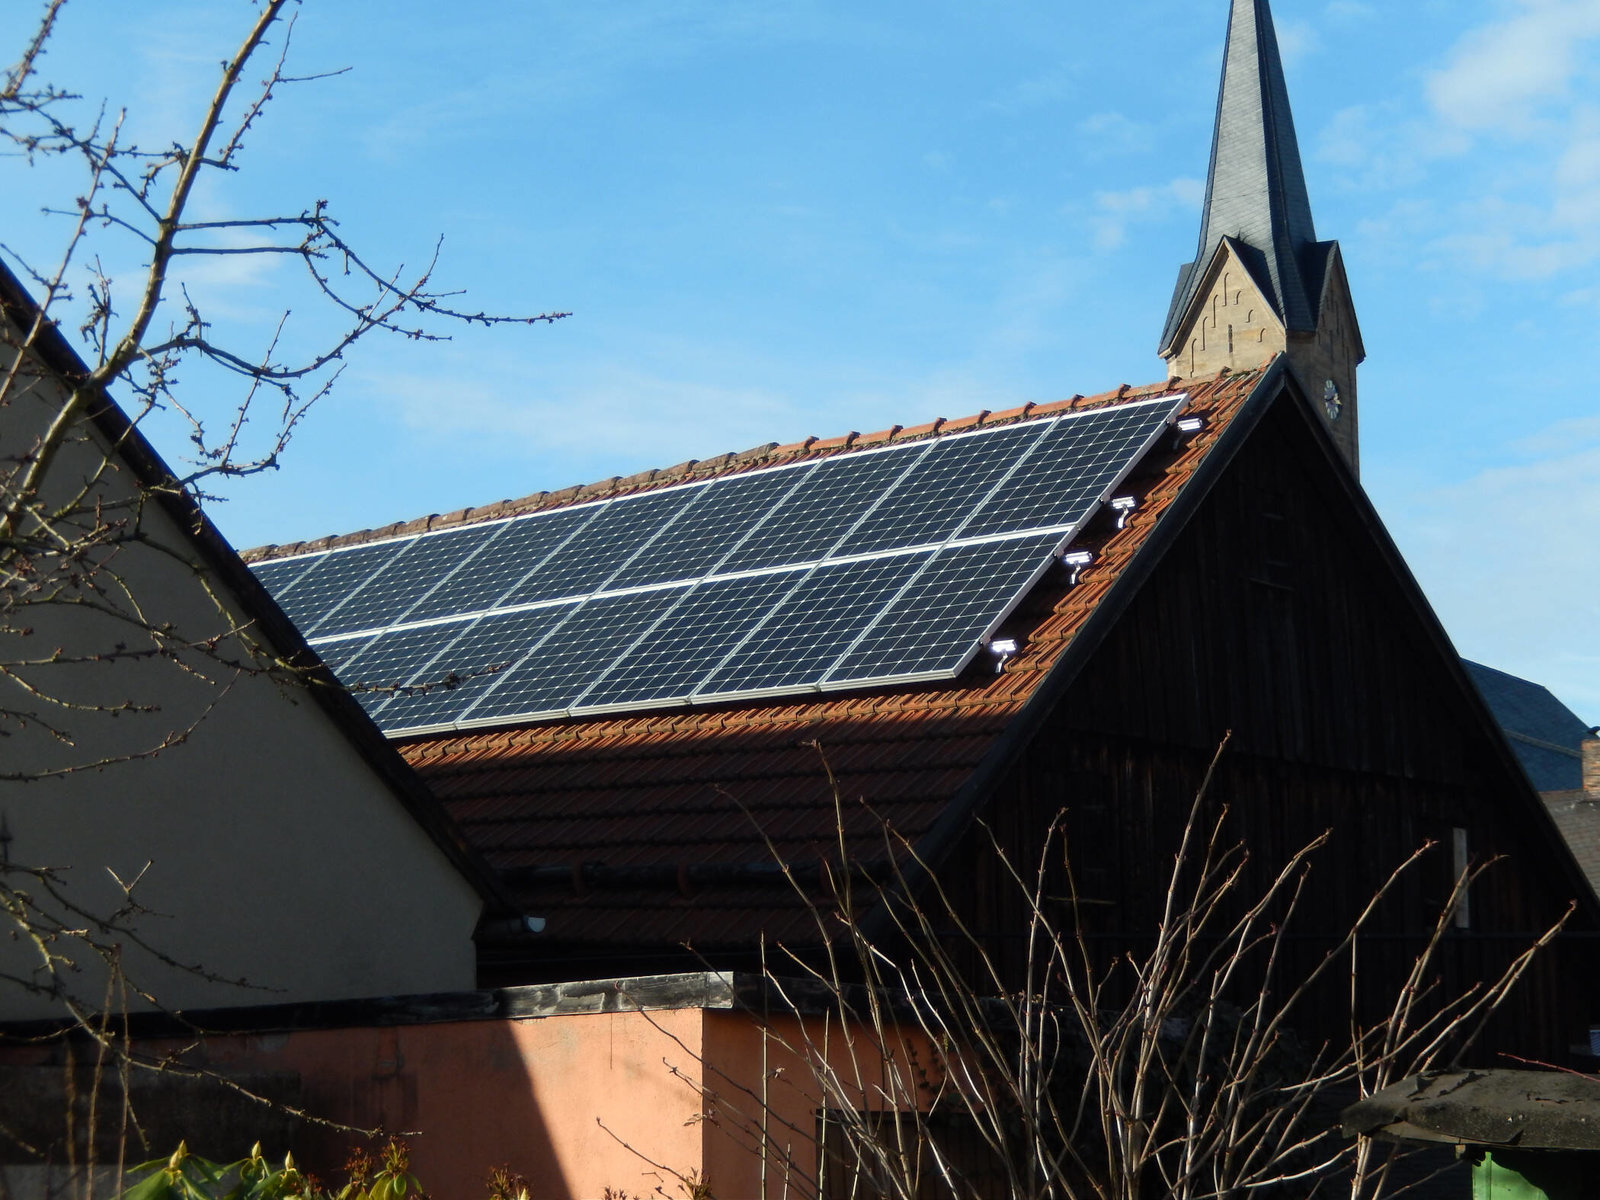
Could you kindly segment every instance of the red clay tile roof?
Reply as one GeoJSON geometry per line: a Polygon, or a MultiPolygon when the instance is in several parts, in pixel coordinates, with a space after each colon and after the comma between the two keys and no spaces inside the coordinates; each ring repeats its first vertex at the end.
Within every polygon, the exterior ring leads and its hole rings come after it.
{"type": "MultiPolygon", "coordinates": [[[[981,659],[956,683],[820,698],[776,700],[619,718],[574,719],[495,731],[430,736],[401,744],[401,751],[437,793],[472,845],[501,871],[528,911],[548,918],[551,938],[594,947],[693,944],[701,951],[751,944],[758,932],[778,940],[804,936],[811,920],[788,887],[761,884],[738,870],[780,858],[803,867],[827,854],[836,837],[830,768],[845,802],[847,851],[867,863],[886,857],[874,812],[914,842],[928,831],[1057,663],[1266,374],[1270,364],[1255,372],[1184,384],[1192,413],[1207,417],[1206,428],[1177,450],[1157,448],[1126,485],[1142,502],[1122,531],[1107,520],[1091,525],[1079,542],[1099,555],[1077,585],[1047,578],[1001,632],[1022,644],[1002,674],[981,659]]],[[[763,450],[354,536],[343,541],[506,515],[586,498],[896,440],[939,435],[982,424],[1018,421],[1180,390],[1161,385],[919,427],[763,450]]]]}

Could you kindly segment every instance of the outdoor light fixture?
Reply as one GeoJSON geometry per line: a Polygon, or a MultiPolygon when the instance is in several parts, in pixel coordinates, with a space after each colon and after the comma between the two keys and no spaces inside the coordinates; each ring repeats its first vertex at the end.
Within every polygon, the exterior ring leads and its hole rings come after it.
{"type": "Polygon", "coordinates": [[[1084,550],[1067,552],[1060,561],[1071,570],[1069,586],[1076,586],[1081,576],[1082,571],[1094,563],[1095,555],[1092,551],[1084,550]]]}
{"type": "Polygon", "coordinates": [[[1119,497],[1111,501],[1111,509],[1118,514],[1117,529],[1121,530],[1126,528],[1128,518],[1138,507],[1138,500],[1133,497],[1119,497]]]}
{"type": "Polygon", "coordinates": [[[996,674],[1002,673],[1006,662],[1019,653],[1019,643],[1014,639],[997,639],[990,642],[989,649],[996,657],[996,674]]]}

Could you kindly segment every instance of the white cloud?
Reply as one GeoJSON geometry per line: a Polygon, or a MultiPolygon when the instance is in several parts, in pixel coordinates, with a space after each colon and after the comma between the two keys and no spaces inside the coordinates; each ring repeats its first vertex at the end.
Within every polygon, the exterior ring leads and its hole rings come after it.
{"type": "Polygon", "coordinates": [[[1285,21],[1276,25],[1281,56],[1286,65],[1293,66],[1316,52],[1320,47],[1320,39],[1314,27],[1307,21],[1285,21]]]}
{"type": "Polygon", "coordinates": [[[1077,126],[1078,132],[1091,142],[1094,151],[1100,154],[1134,154],[1147,152],[1155,147],[1155,130],[1148,124],[1132,120],[1123,113],[1111,111],[1095,114],[1080,121],[1077,126]]]}
{"type": "Polygon", "coordinates": [[[1504,191],[1457,205],[1452,231],[1436,239],[1429,248],[1436,255],[1457,257],[1481,272],[1500,279],[1545,281],[1600,263],[1600,109],[1585,108],[1573,114],[1566,137],[1554,158],[1537,161],[1502,184],[1504,191]]]}
{"type": "Polygon", "coordinates": [[[1427,94],[1434,111],[1446,123],[1468,131],[1496,131],[1522,135],[1535,127],[1545,106],[1566,96],[1583,62],[1589,40],[1600,38],[1600,0],[1518,0],[1519,11],[1511,17],[1470,31],[1456,45],[1447,64],[1428,78],[1427,94]]]}
{"type": "Polygon", "coordinates": [[[1107,191],[1096,193],[1095,200],[1097,215],[1091,220],[1096,248],[1103,251],[1115,250],[1124,244],[1128,228],[1131,224],[1159,221],[1179,212],[1192,214],[1205,198],[1205,183],[1198,179],[1182,177],[1163,185],[1138,187],[1122,191],[1107,191]]]}
{"type": "MultiPolygon", "coordinates": [[[[787,427],[792,406],[785,397],[753,388],[729,388],[688,380],[664,378],[615,367],[569,385],[500,387],[477,379],[362,375],[361,390],[381,396],[409,430],[428,439],[475,446],[485,452],[505,456],[590,454],[600,441],[606,458],[615,462],[665,466],[682,459],[745,449],[771,437],[772,429],[787,427]]],[[[567,483],[589,482],[576,477],[567,483]]]]}
{"type": "Polygon", "coordinates": [[[1469,143],[1459,132],[1444,128],[1436,122],[1420,122],[1404,118],[1402,105],[1391,102],[1350,107],[1337,112],[1319,134],[1315,153],[1318,160],[1340,168],[1339,177],[1344,185],[1359,191],[1392,190],[1414,187],[1425,180],[1430,161],[1465,151],[1469,143]]]}
{"type": "Polygon", "coordinates": [[[1075,75],[1065,69],[1021,81],[1006,89],[988,102],[987,107],[994,111],[1011,114],[1042,107],[1055,106],[1077,92],[1078,86],[1075,75]]]}
{"type": "Polygon", "coordinates": [[[1513,462],[1483,470],[1461,483],[1413,495],[1404,502],[1393,523],[1412,564],[1446,626],[1464,654],[1540,680],[1593,719],[1600,719],[1600,680],[1593,632],[1600,624],[1600,418],[1584,418],[1555,424],[1513,446],[1513,462]]]}
{"type": "Polygon", "coordinates": [[[1348,23],[1367,20],[1376,15],[1377,9],[1371,4],[1358,0],[1331,0],[1324,11],[1330,20],[1348,23]]]}
{"type": "MultiPolygon", "coordinates": [[[[1600,253],[1600,108],[1580,85],[1600,72],[1600,0],[1504,0],[1499,18],[1469,30],[1425,80],[1426,116],[1410,120],[1400,100],[1343,109],[1325,128],[1319,140],[1318,159],[1336,165],[1350,190],[1416,192],[1449,174],[1448,201],[1436,205],[1428,226],[1410,228],[1411,245],[1423,247],[1429,267],[1504,281],[1542,283],[1593,270],[1600,253]],[[1483,137],[1496,140],[1494,160],[1466,156],[1483,137]]],[[[1580,291],[1570,302],[1584,302],[1580,291]]]]}

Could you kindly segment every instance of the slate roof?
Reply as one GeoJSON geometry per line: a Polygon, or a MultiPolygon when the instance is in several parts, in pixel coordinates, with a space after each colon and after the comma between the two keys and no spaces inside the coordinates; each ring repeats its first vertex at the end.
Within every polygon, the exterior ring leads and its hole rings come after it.
{"type": "Polygon", "coordinates": [[[1600,802],[1579,791],[1547,792],[1544,797],[1546,806],[1559,830],[1588,879],[1597,897],[1600,897],[1600,802]]]}
{"type": "Polygon", "coordinates": [[[1535,788],[1541,792],[1575,791],[1582,787],[1580,745],[1591,728],[1545,687],[1502,671],[1466,660],[1464,665],[1505,734],[1535,788]]]}
{"type": "Polygon", "coordinates": [[[1532,1150],[1600,1151],[1600,1080],[1574,1072],[1495,1069],[1410,1077],[1348,1107],[1341,1116],[1346,1136],[1364,1135],[1411,1142],[1532,1150]]]}
{"type": "Polygon", "coordinates": [[[1276,34],[1268,0],[1233,0],[1200,238],[1195,260],[1181,268],[1161,341],[1161,353],[1168,354],[1212,261],[1225,240],[1233,240],[1261,290],[1289,331],[1310,332],[1317,328],[1324,279],[1336,244],[1317,240],[1276,34]]]}
{"type": "MultiPolygon", "coordinates": [[[[744,703],[635,716],[577,719],[491,731],[434,735],[400,742],[402,753],[436,792],[473,847],[496,868],[525,911],[548,918],[547,938],[603,956],[609,948],[691,944],[702,953],[805,936],[812,918],[774,865],[774,852],[803,876],[816,876],[820,858],[836,855],[834,774],[842,801],[847,853],[855,862],[882,862],[886,855],[879,817],[923,847],[935,840],[963,791],[996,755],[1001,736],[1014,726],[1255,393],[1275,393],[1284,376],[1278,364],[1247,373],[1185,384],[1192,413],[1206,417],[1205,430],[1183,443],[1164,442],[1123,487],[1142,502],[1122,530],[1106,514],[1076,541],[1099,556],[1074,587],[1063,571],[1040,584],[1000,634],[1018,638],[1022,650],[999,674],[985,655],[953,684],[744,703]]],[[[428,520],[425,528],[476,520],[789,460],[1015,422],[1173,392],[1164,384],[868,435],[774,447],[428,520]]],[[[395,528],[354,536],[385,537],[395,528]]]]}

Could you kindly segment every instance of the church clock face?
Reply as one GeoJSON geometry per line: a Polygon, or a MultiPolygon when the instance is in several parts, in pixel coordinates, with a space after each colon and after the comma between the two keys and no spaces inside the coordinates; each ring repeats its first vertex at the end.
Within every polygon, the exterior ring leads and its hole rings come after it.
{"type": "Polygon", "coordinates": [[[1323,402],[1326,413],[1330,421],[1337,421],[1341,416],[1343,409],[1343,401],[1338,386],[1332,379],[1325,381],[1323,402]]]}

